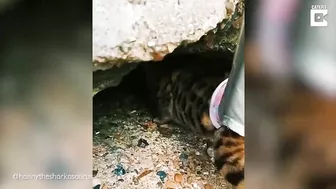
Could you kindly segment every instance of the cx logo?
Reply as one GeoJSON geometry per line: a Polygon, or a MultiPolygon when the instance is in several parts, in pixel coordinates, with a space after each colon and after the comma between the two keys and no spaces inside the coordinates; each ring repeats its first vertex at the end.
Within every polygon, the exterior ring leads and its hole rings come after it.
{"type": "Polygon", "coordinates": [[[328,22],[325,18],[328,13],[328,10],[326,9],[311,9],[310,12],[310,26],[313,27],[324,27],[328,26],[328,22]]]}

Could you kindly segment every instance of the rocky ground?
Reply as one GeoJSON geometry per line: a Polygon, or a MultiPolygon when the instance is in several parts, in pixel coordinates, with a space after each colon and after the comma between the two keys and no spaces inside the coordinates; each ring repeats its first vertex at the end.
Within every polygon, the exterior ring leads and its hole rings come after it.
{"type": "Polygon", "coordinates": [[[150,120],[153,119],[142,100],[131,94],[127,94],[122,91],[117,95],[118,90],[107,91],[106,89],[94,97],[94,141],[93,156],[94,168],[93,172],[94,176],[95,188],[112,189],[154,189],[169,188],[176,189],[181,188],[210,189],[214,188],[223,189],[231,189],[232,185],[226,182],[216,171],[209,156],[207,155],[205,141],[192,133],[177,126],[169,125],[158,126],[150,120]],[[119,95],[120,98],[115,98],[119,95]]]}

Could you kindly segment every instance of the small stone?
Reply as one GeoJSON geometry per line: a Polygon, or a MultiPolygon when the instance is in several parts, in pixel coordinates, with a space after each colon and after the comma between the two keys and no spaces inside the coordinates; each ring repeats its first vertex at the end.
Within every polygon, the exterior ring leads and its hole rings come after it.
{"type": "Polygon", "coordinates": [[[147,147],[149,144],[150,143],[146,142],[148,141],[142,138],[141,137],[138,141],[138,142],[137,146],[143,148],[147,147]]]}
{"type": "Polygon", "coordinates": [[[176,181],[174,182],[181,183],[183,179],[183,175],[178,173],[174,175],[174,179],[176,181]]]}
{"type": "Polygon", "coordinates": [[[139,183],[139,178],[138,180],[135,176],[133,179],[133,181],[134,185],[138,185],[139,183]]]}
{"type": "Polygon", "coordinates": [[[167,189],[173,189],[178,188],[178,184],[173,181],[169,180],[165,183],[167,189]]]}
{"type": "Polygon", "coordinates": [[[143,124],[143,128],[144,128],[150,131],[153,131],[157,129],[157,124],[155,122],[151,121],[147,121],[147,122],[143,124]]]}
{"type": "Polygon", "coordinates": [[[114,174],[118,175],[116,176],[121,176],[125,174],[126,174],[126,170],[122,167],[123,166],[119,164],[119,166],[118,164],[116,169],[114,169],[114,174]]]}
{"type": "Polygon", "coordinates": [[[198,156],[200,155],[200,152],[197,151],[195,154],[198,156]]]}
{"type": "Polygon", "coordinates": [[[167,173],[163,171],[158,171],[157,174],[160,178],[161,182],[162,180],[162,183],[167,176],[167,173]]]}
{"type": "Polygon", "coordinates": [[[193,188],[198,189],[203,189],[204,187],[202,183],[201,182],[197,182],[192,184],[193,188]]]}
{"type": "Polygon", "coordinates": [[[193,177],[192,176],[188,176],[187,179],[187,183],[191,184],[193,181],[193,177]]]}
{"type": "Polygon", "coordinates": [[[162,182],[157,182],[157,186],[160,188],[162,188],[163,185],[162,182]]]}
{"type": "Polygon", "coordinates": [[[108,184],[103,184],[101,189],[111,189],[106,185],[108,184]]]}
{"type": "Polygon", "coordinates": [[[168,138],[172,137],[173,133],[171,128],[168,128],[163,125],[160,125],[160,127],[158,127],[158,130],[163,137],[168,138]]]}
{"type": "Polygon", "coordinates": [[[154,171],[152,170],[147,170],[143,171],[139,176],[137,176],[138,181],[139,180],[143,177],[151,173],[152,172],[154,171]]]}
{"type": "Polygon", "coordinates": [[[93,170],[92,176],[94,177],[98,174],[98,170],[93,170]]]}
{"type": "Polygon", "coordinates": [[[212,158],[213,157],[215,156],[215,153],[213,148],[212,147],[208,147],[210,148],[207,148],[207,155],[212,158]]]}
{"type": "Polygon", "coordinates": [[[214,187],[210,184],[205,184],[204,187],[204,189],[214,189],[214,187]]]}
{"type": "Polygon", "coordinates": [[[178,159],[174,159],[176,160],[173,160],[173,163],[174,167],[179,167],[180,165],[180,161],[178,159]]]}
{"type": "Polygon", "coordinates": [[[187,160],[188,158],[188,154],[186,152],[182,152],[180,156],[179,155],[181,162],[182,160],[182,162],[187,160]]]}

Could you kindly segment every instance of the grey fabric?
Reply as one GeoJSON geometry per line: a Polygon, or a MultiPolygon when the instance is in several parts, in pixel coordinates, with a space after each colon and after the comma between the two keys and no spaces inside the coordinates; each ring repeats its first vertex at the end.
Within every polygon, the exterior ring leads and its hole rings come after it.
{"type": "Polygon", "coordinates": [[[229,127],[233,131],[237,133],[242,136],[244,136],[245,104],[245,97],[244,64],[244,23],[242,29],[240,36],[240,41],[238,46],[236,52],[234,60],[233,65],[226,88],[225,87],[224,97],[221,101],[219,108],[219,117],[223,125],[229,127]]]}

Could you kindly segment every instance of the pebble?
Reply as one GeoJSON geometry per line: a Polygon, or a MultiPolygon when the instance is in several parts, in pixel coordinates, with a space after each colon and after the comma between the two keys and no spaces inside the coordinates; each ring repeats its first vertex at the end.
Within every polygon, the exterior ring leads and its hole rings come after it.
{"type": "Polygon", "coordinates": [[[193,188],[198,189],[203,189],[204,187],[202,183],[201,182],[197,182],[192,184],[193,188]]]}
{"type": "Polygon", "coordinates": [[[151,121],[146,122],[143,126],[144,128],[150,130],[148,131],[153,131],[157,129],[157,124],[151,121]]]}
{"type": "Polygon", "coordinates": [[[214,149],[212,147],[208,147],[210,148],[207,148],[207,153],[209,157],[214,157],[215,155],[214,149]]]}
{"type": "Polygon", "coordinates": [[[214,187],[210,184],[205,184],[204,187],[204,189],[214,189],[214,187]]]}
{"type": "Polygon", "coordinates": [[[157,174],[160,178],[161,182],[162,180],[162,183],[167,176],[167,173],[163,171],[158,171],[157,174]]]}
{"type": "Polygon", "coordinates": [[[138,141],[138,142],[137,146],[143,148],[147,147],[149,144],[150,143],[146,142],[148,141],[142,138],[141,137],[138,141]]]}
{"type": "Polygon", "coordinates": [[[101,185],[99,184],[95,186],[94,185],[93,189],[100,189],[101,185]]]}
{"type": "Polygon", "coordinates": [[[178,173],[174,175],[174,179],[176,181],[174,182],[181,183],[183,179],[183,175],[178,173]]]}
{"type": "Polygon", "coordinates": [[[178,184],[173,181],[169,180],[165,183],[167,189],[168,188],[173,189],[178,188],[178,184]]]}
{"type": "Polygon", "coordinates": [[[160,134],[164,137],[168,138],[172,137],[173,133],[171,129],[169,128],[163,127],[163,126],[162,124],[159,128],[158,126],[158,130],[160,134]]]}
{"type": "Polygon", "coordinates": [[[191,184],[193,181],[193,177],[192,176],[188,176],[187,179],[187,183],[191,184]]]}
{"type": "Polygon", "coordinates": [[[101,189],[111,189],[105,184],[104,183],[101,189]]]}
{"type": "Polygon", "coordinates": [[[182,152],[179,157],[181,158],[179,159],[183,162],[185,162],[188,158],[188,154],[186,152],[182,152]]]}
{"type": "Polygon", "coordinates": [[[157,186],[160,188],[162,188],[163,185],[162,182],[157,182],[157,186]]]}
{"type": "Polygon", "coordinates": [[[138,180],[147,175],[151,173],[152,172],[154,171],[152,170],[146,170],[144,171],[138,176],[137,177],[138,180]]]}
{"type": "Polygon", "coordinates": [[[135,176],[133,179],[134,186],[135,185],[139,185],[139,178],[138,180],[135,176]]]}
{"type": "Polygon", "coordinates": [[[93,170],[92,176],[94,177],[98,174],[98,170],[93,170]]]}
{"type": "Polygon", "coordinates": [[[123,169],[122,165],[117,165],[117,167],[118,168],[114,169],[114,173],[118,176],[122,176],[122,175],[126,174],[126,172],[124,168],[123,169]]]}

